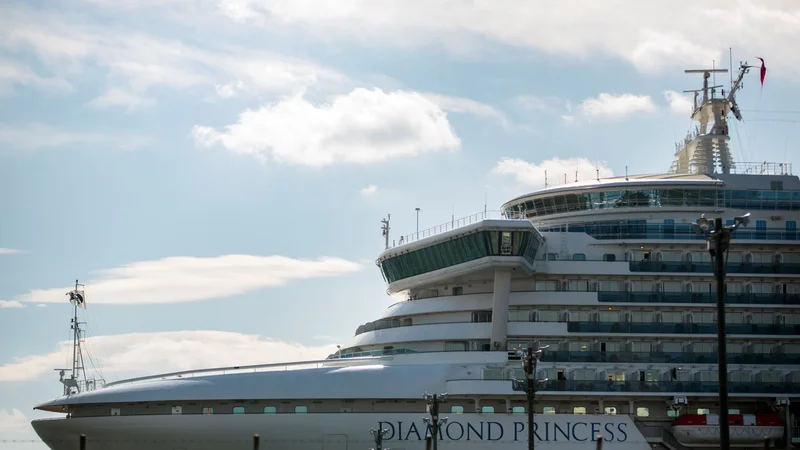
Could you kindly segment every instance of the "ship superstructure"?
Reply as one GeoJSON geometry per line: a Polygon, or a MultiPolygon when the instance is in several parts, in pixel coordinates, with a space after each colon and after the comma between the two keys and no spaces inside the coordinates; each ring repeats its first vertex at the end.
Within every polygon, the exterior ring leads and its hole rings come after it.
{"type": "Polygon", "coordinates": [[[739,118],[734,96],[748,67],[745,63],[729,96],[707,95],[709,71],[704,70],[704,94],[691,116],[701,124],[678,150],[671,173],[604,178],[549,187],[510,200],[496,213],[485,212],[393,240],[388,217],[382,222],[385,248],[376,261],[391,293],[405,297],[375,320],[357,327],[353,340],[327,359],[303,363],[223,368],[158,375],[106,384],[105,388],[59,397],[36,408],[71,413],[70,419],[34,421],[33,426],[52,449],[73,448],[81,433],[95,440],[95,449],[140,448],[145,435],[156,449],[253,448],[247,439],[256,432],[270,448],[339,450],[369,448],[373,441],[370,428],[385,429],[387,446],[394,449],[420,448],[426,432],[424,393],[447,393],[438,443],[447,448],[527,448],[526,398],[512,380],[524,379],[520,349],[546,348],[537,366],[538,393],[534,408],[536,440],[565,449],[586,448],[599,433],[610,450],[685,449],[719,446],[715,301],[715,284],[705,238],[693,225],[701,217],[723,217],[726,222],[750,212],[750,226],[735,231],[727,261],[726,307],[731,444],[743,448],[763,448],[764,437],[785,449],[800,441],[796,401],[800,395],[800,236],[800,179],[791,174],[791,164],[735,164],[730,155],[725,117],[732,111],[739,118]]]}

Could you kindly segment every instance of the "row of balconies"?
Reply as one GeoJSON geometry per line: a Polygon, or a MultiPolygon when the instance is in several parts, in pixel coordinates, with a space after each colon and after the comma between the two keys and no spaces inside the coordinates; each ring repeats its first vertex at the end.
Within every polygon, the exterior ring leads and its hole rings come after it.
{"type": "MultiPolygon", "coordinates": [[[[665,273],[669,272],[686,273],[713,273],[713,263],[674,262],[656,261],[649,261],[629,261],[629,268],[631,272],[661,272],[665,273]]],[[[792,263],[729,263],[725,266],[727,273],[768,274],[800,274],[800,264],[792,263]]]]}
{"type": "MultiPolygon", "coordinates": [[[[568,332],[589,333],[658,333],[681,334],[717,334],[717,327],[716,323],[657,323],[605,322],[567,322],[567,328],[568,332]]],[[[736,324],[726,324],[726,333],[731,334],[782,335],[800,336],[800,325],[762,324],[736,324]]]]}
{"type": "MultiPolygon", "coordinates": [[[[670,303],[693,304],[715,304],[717,296],[716,292],[706,293],[666,292],[598,292],[598,301],[603,302],[640,303],[670,303]]],[[[800,294],[766,293],[762,294],[746,293],[727,293],[725,297],[726,304],[747,304],[770,305],[800,305],[800,294]]]]}

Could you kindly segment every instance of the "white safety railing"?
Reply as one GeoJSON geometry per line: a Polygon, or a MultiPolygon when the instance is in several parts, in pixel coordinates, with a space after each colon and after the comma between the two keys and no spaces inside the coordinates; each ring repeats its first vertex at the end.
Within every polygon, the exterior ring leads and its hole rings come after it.
{"type": "Polygon", "coordinates": [[[484,220],[494,219],[495,220],[503,220],[524,219],[524,217],[511,217],[499,210],[487,210],[464,217],[456,219],[454,217],[451,221],[417,232],[402,236],[397,240],[393,240],[390,244],[390,248],[406,244],[453,230],[484,220]]]}

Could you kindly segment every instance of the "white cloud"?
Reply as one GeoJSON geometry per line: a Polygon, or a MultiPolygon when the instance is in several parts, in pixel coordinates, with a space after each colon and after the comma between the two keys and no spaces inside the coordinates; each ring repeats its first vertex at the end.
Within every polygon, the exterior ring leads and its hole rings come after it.
{"type": "MultiPolygon", "coordinates": [[[[280,256],[225,255],[216,257],[170,257],[156,260],[136,262],[119,267],[96,271],[97,277],[86,282],[86,302],[89,307],[93,304],[142,304],[187,302],[232,296],[268,287],[281,286],[293,280],[338,276],[355,272],[362,268],[359,264],[338,258],[296,259],[280,256]]],[[[43,303],[64,303],[66,294],[72,287],[50,289],[35,289],[15,299],[22,302],[43,303]]]]}
{"type": "MultiPolygon", "coordinates": [[[[578,107],[578,115],[591,118],[617,119],[638,113],[646,113],[654,111],[656,108],[649,96],[643,95],[623,94],[617,95],[606,93],[602,93],[595,97],[585,99],[578,107]]],[[[574,116],[566,116],[565,120],[571,121],[574,116]]]]}
{"type": "MultiPolygon", "coordinates": [[[[96,100],[97,106],[122,106],[128,108],[133,104],[140,106],[153,100],[143,93],[155,86],[176,89],[198,88],[219,91],[222,96],[233,92],[251,94],[290,92],[320,83],[337,84],[347,79],[343,75],[310,62],[264,51],[226,47],[202,49],[176,41],[159,38],[110,26],[101,26],[76,19],[71,12],[58,13],[31,9],[21,5],[6,8],[10,13],[0,15],[0,46],[9,52],[27,53],[38,59],[44,69],[54,74],[50,83],[64,84],[71,79],[80,80],[88,69],[100,68],[106,71],[110,92],[96,100]]],[[[42,84],[47,78],[16,62],[16,68],[6,76],[18,83],[28,82],[42,84]]],[[[0,64],[0,81],[3,72],[0,64]]]]}
{"type": "Polygon", "coordinates": [[[530,163],[520,159],[504,158],[493,168],[492,173],[504,177],[511,177],[517,185],[533,188],[545,187],[545,171],[547,171],[548,186],[563,184],[564,177],[566,173],[568,182],[574,182],[577,170],[577,181],[584,181],[598,178],[598,169],[600,178],[613,176],[613,171],[607,166],[606,162],[593,162],[583,157],[563,159],[557,157],[537,163],[530,163]]]}
{"type": "Polygon", "coordinates": [[[504,113],[490,105],[467,98],[446,96],[433,93],[422,93],[424,97],[436,104],[445,111],[470,114],[480,117],[491,118],[497,120],[502,124],[507,125],[507,120],[504,113]]]}
{"type": "Polygon", "coordinates": [[[11,150],[33,150],[51,148],[56,148],[74,145],[92,145],[123,149],[133,149],[148,145],[153,142],[150,137],[131,134],[107,134],[84,132],[63,131],[51,126],[41,124],[7,125],[0,124],[0,145],[6,144],[11,150]]]}
{"type": "Polygon", "coordinates": [[[690,116],[694,108],[693,99],[681,93],[675,91],[669,90],[664,92],[664,96],[668,103],[672,112],[678,114],[688,117],[690,116]]]}
{"type": "Polygon", "coordinates": [[[56,92],[66,92],[72,90],[71,84],[62,78],[42,76],[36,73],[29,67],[21,63],[6,59],[0,57],[0,95],[9,93],[15,85],[30,86],[44,89],[56,92]]]}
{"type": "Polygon", "coordinates": [[[756,55],[768,49],[776,71],[788,76],[800,74],[800,59],[794,57],[792,46],[785,44],[800,37],[800,6],[795,0],[775,0],[769,3],[744,0],[709,0],[699,4],[692,0],[677,0],[670,2],[632,2],[628,0],[610,0],[602,2],[556,2],[506,1],[501,8],[492,0],[453,1],[449,0],[404,0],[398,1],[346,0],[323,2],[288,0],[221,0],[217,3],[221,12],[236,21],[256,23],[271,30],[300,28],[309,34],[326,40],[339,36],[358,39],[366,44],[408,47],[427,47],[433,42],[455,52],[493,50],[485,41],[530,49],[568,60],[613,57],[630,63],[640,71],[678,70],[693,66],[709,66],[712,60],[727,60],[726,50],[730,45],[741,55],[756,55]],[[696,32],[707,28],[713,22],[713,33],[696,32]]]}
{"type": "Polygon", "coordinates": [[[97,109],[105,109],[113,107],[123,107],[129,111],[133,111],[147,108],[153,106],[157,101],[153,98],[145,97],[115,88],[111,88],[104,94],[90,101],[88,105],[97,109]]]}
{"type": "Polygon", "coordinates": [[[563,109],[566,105],[567,101],[553,96],[542,97],[527,95],[517,96],[515,100],[517,105],[523,109],[529,111],[538,111],[545,112],[563,109]]]}
{"type": "Polygon", "coordinates": [[[0,255],[16,254],[21,253],[21,251],[16,249],[6,248],[0,248],[0,255]]]}
{"type": "MultiPolygon", "coordinates": [[[[91,360],[100,365],[98,372],[108,381],[147,374],[207,368],[323,359],[337,350],[335,344],[309,346],[269,339],[256,335],[221,331],[194,330],[184,331],[141,333],[87,337],[86,351],[91,351],[91,360]]],[[[71,350],[71,341],[59,342],[57,351],[17,358],[0,366],[0,382],[32,380],[54,376],[53,367],[62,367],[65,357],[71,350]]],[[[91,366],[87,361],[87,373],[92,374],[91,366]]]]}
{"type": "Polygon", "coordinates": [[[360,190],[360,194],[365,197],[371,197],[377,194],[378,188],[376,185],[370,185],[366,187],[365,187],[360,190]]]}
{"type": "Polygon", "coordinates": [[[24,413],[18,409],[14,408],[10,410],[0,409],[0,433],[2,433],[4,438],[8,437],[6,433],[10,433],[24,431],[31,431],[30,420],[24,413]]]}
{"type": "Polygon", "coordinates": [[[7,300],[0,300],[0,309],[11,308],[23,308],[24,306],[21,302],[17,301],[7,300]]]}
{"type": "Polygon", "coordinates": [[[380,89],[357,88],[346,95],[335,96],[326,104],[315,105],[298,94],[254,110],[248,110],[240,114],[238,123],[226,126],[223,131],[204,126],[194,126],[193,135],[198,145],[207,147],[219,145],[235,153],[251,155],[264,162],[270,159],[278,162],[319,168],[335,164],[367,164],[381,162],[394,158],[413,156],[430,152],[453,151],[460,147],[460,140],[455,134],[442,108],[418,93],[403,91],[385,92],[380,89]]]}

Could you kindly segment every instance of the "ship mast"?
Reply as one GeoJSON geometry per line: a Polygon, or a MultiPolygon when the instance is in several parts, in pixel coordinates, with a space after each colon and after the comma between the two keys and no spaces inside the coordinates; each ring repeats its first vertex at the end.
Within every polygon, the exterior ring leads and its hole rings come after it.
{"type": "Polygon", "coordinates": [[[81,288],[85,287],[76,280],[75,289],[65,294],[70,296],[70,302],[73,306],[73,316],[71,319],[71,330],[73,331],[72,354],[72,369],[53,369],[59,371],[60,381],[64,386],[64,395],[70,395],[79,393],[84,390],[89,391],[94,390],[96,384],[94,379],[88,379],[86,375],[82,350],[81,345],[83,341],[83,331],[79,326],[86,323],[78,321],[78,307],[85,309],[85,292],[81,288]],[[70,376],[65,379],[65,371],[70,370],[70,376]]]}
{"type": "Polygon", "coordinates": [[[740,65],[739,74],[726,97],[724,88],[719,96],[716,91],[723,85],[709,86],[709,78],[715,73],[727,73],[728,69],[687,69],[684,73],[703,73],[703,89],[687,90],[683,92],[694,92],[694,105],[691,118],[700,124],[694,130],[689,132],[682,142],[676,144],[675,160],[669,172],[679,174],[704,174],[709,175],[717,173],[729,174],[735,166],[729,147],[730,140],[727,115],[731,111],[736,119],[742,121],[742,117],[734,96],[741,89],[744,75],[753,67],[744,62],[740,65]],[[701,92],[702,96],[698,104],[698,97],[701,92]]]}

